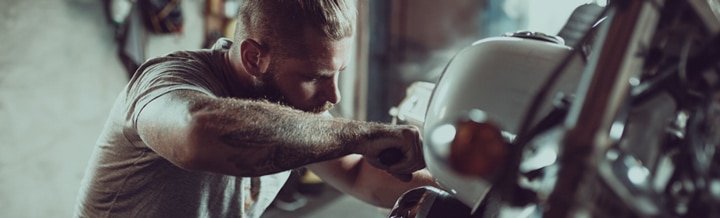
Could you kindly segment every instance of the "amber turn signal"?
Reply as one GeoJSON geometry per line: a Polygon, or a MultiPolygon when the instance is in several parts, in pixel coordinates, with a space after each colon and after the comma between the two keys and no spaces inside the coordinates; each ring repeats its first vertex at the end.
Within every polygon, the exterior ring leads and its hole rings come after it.
{"type": "Polygon", "coordinates": [[[480,177],[491,179],[502,166],[506,158],[507,148],[506,142],[502,135],[501,131],[493,124],[489,122],[468,120],[459,122],[456,126],[456,134],[450,146],[449,162],[453,170],[462,175],[469,176],[480,177]]]}

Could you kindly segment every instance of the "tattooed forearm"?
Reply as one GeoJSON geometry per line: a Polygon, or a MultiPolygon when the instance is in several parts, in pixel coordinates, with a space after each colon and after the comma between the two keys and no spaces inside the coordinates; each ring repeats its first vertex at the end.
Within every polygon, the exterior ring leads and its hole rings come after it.
{"type": "Polygon", "coordinates": [[[343,128],[328,119],[311,119],[299,121],[301,123],[273,127],[274,125],[270,124],[256,125],[256,128],[247,128],[243,130],[237,130],[220,137],[224,145],[243,150],[245,154],[254,154],[243,159],[236,157],[231,159],[240,170],[248,170],[266,172],[277,172],[302,166],[307,164],[331,159],[350,154],[350,147],[343,144],[351,142],[357,138],[351,134],[342,134],[343,128]],[[263,161],[250,161],[254,157],[265,157],[263,161]],[[265,128],[272,128],[272,131],[265,128]],[[309,125],[301,125],[304,123],[309,125]]]}
{"type": "Polygon", "coordinates": [[[223,107],[205,107],[195,111],[199,114],[205,114],[202,120],[202,124],[207,131],[216,133],[219,145],[231,148],[231,153],[225,154],[226,160],[244,175],[260,175],[288,170],[312,163],[337,158],[354,152],[357,144],[369,138],[374,138],[367,124],[362,125],[355,121],[339,119],[333,119],[320,115],[307,113],[265,102],[236,101],[223,107]]]}

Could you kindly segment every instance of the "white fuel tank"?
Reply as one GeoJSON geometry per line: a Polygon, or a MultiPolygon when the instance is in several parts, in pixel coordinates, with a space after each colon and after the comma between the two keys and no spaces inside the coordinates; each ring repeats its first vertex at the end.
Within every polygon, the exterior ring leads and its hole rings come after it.
{"type": "MultiPolygon", "coordinates": [[[[524,31],[480,40],[459,52],[448,64],[433,91],[427,110],[423,126],[424,146],[424,154],[427,166],[437,183],[473,210],[478,206],[490,187],[490,183],[479,178],[472,178],[459,175],[449,168],[447,159],[449,152],[449,139],[454,138],[454,130],[446,128],[453,125],[462,117],[466,117],[471,110],[476,109],[483,111],[505,131],[514,134],[519,130],[523,118],[535,94],[548,77],[573,49],[564,45],[561,38],[534,32],[524,31]]],[[[551,110],[553,96],[558,93],[571,94],[575,92],[585,64],[582,56],[578,54],[573,57],[565,69],[563,75],[552,89],[540,112],[538,119],[551,110]]]]}

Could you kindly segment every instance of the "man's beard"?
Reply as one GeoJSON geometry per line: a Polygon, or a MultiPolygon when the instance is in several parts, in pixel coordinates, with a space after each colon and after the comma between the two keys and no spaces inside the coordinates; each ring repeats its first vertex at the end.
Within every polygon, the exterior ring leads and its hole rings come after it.
{"type": "Polygon", "coordinates": [[[287,101],[286,96],[282,92],[277,82],[277,78],[274,71],[269,70],[262,75],[260,86],[264,93],[265,98],[269,101],[294,108],[300,110],[307,112],[314,113],[322,113],[334,107],[334,104],[326,101],[321,105],[314,105],[310,108],[299,108],[287,101]]]}

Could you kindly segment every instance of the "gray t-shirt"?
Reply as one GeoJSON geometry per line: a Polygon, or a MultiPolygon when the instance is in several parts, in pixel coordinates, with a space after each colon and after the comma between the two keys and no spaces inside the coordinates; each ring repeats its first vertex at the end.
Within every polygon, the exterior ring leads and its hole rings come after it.
{"type": "Polygon", "coordinates": [[[75,217],[167,217],[171,218],[192,217],[260,217],[275,197],[289,175],[288,171],[260,177],[237,177],[205,172],[190,172],[177,167],[153,151],[142,141],[137,132],[136,123],[138,115],[147,104],[158,97],[172,91],[184,89],[195,90],[217,97],[229,97],[227,77],[233,73],[224,55],[232,42],[222,38],[211,50],[177,52],[151,60],[141,66],[137,73],[119,95],[114,104],[109,117],[93,151],[85,176],[82,182],[76,207],[75,217]]]}

